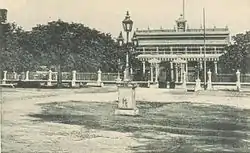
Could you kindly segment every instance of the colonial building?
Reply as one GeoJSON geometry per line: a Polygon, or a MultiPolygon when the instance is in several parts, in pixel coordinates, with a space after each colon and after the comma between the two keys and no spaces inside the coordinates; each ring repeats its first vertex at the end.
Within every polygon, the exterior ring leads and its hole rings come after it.
{"type": "Polygon", "coordinates": [[[196,72],[200,70],[201,72],[204,67],[204,58],[206,61],[207,70],[211,69],[212,72],[217,73],[218,69],[217,62],[219,61],[219,57],[223,54],[225,50],[225,46],[229,45],[230,41],[230,35],[228,27],[222,28],[205,28],[205,33],[203,26],[199,29],[192,29],[187,26],[187,22],[182,15],[176,20],[176,28],[170,29],[153,29],[141,30],[137,29],[134,33],[133,40],[135,40],[137,45],[136,44],[135,52],[137,53],[137,57],[142,63],[142,73],[150,73],[150,78],[151,82],[158,82],[158,78],[162,75],[166,75],[166,81],[174,81],[177,83],[181,83],[183,80],[183,75],[186,71],[188,81],[195,81],[197,74],[196,72]]]}

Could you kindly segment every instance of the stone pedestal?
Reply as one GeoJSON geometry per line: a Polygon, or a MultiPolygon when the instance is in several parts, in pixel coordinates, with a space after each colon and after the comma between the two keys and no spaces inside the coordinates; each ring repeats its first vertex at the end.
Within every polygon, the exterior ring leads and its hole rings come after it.
{"type": "Polygon", "coordinates": [[[132,84],[129,84],[125,86],[118,86],[118,107],[115,111],[115,114],[118,115],[126,115],[135,116],[139,114],[139,111],[136,106],[135,93],[135,91],[136,85],[132,84]]]}

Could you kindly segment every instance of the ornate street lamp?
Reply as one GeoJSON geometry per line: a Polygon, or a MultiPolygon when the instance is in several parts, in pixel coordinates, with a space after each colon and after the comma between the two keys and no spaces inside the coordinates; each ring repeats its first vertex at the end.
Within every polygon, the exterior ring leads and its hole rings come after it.
{"type": "Polygon", "coordinates": [[[138,41],[136,37],[136,33],[134,32],[132,39],[133,45],[135,47],[139,46],[138,45],[138,41]]]}
{"type": "Polygon", "coordinates": [[[133,22],[130,18],[130,17],[128,10],[124,20],[122,22],[123,28],[127,35],[126,45],[127,47],[126,62],[125,74],[126,72],[125,76],[127,77],[123,79],[127,81],[129,80],[128,76],[129,78],[129,55],[128,57],[129,51],[129,41],[128,43],[129,39],[129,34],[132,30],[133,24],[133,22]]]}
{"type": "Polygon", "coordinates": [[[123,46],[124,42],[124,39],[122,35],[122,33],[121,31],[117,39],[118,44],[120,47],[123,46]]]}

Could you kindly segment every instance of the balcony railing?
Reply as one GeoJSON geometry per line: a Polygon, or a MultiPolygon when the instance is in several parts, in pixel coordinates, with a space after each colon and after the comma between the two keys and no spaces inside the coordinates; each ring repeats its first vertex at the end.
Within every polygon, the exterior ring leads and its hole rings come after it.
{"type": "MultiPolygon", "coordinates": [[[[163,32],[179,32],[175,29],[151,29],[153,30],[149,29],[147,30],[138,30],[135,32],[140,33],[148,33],[163,32]]],[[[227,27],[225,28],[208,28],[207,27],[206,32],[225,32],[229,31],[227,27]]],[[[202,32],[205,30],[201,29],[186,29],[185,33],[186,32],[202,32]]]]}
{"type": "MultiPolygon", "coordinates": [[[[157,55],[158,54],[204,54],[204,51],[163,51],[165,50],[161,51],[157,51],[153,50],[145,51],[137,50],[139,51],[135,51],[138,53],[145,54],[157,55]]],[[[207,49],[206,54],[222,54],[225,52],[223,51],[212,50],[208,50],[207,49]]]]}

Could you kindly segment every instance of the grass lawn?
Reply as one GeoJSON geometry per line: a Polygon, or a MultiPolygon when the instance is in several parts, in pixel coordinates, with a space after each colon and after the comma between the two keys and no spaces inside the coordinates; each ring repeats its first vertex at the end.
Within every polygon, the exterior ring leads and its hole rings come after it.
{"type": "MultiPolygon", "coordinates": [[[[139,102],[137,105],[140,111],[140,116],[135,117],[123,116],[118,116],[112,115],[117,104],[105,103],[92,103],[72,101],[64,103],[56,102],[53,103],[41,104],[42,111],[39,113],[32,113],[28,115],[35,119],[37,123],[46,122],[50,122],[62,124],[76,125],[84,127],[85,129],[103,131],[108,131],[126,133],[132,133],[131,137],[139,143],[126,148],[132,152],[140,153],[144,152],[151,153],[166,153],[170,152],[179,153],[191,153],[195,152],[218,153],[229,152],[242,153],[246,153],[250,152],[250,110],[239,109],[227,106],[202,104],[194,104],[185,102],[181,103],[151,103],[139,102]]],[[[87,139],[84,132],[79,132],[76,137],[82,137],[82,139],[87,139]]],[[[90,138],[94,139],[98,137],[94,135],[90,138]]],[[[105,149],[101,151],[105,152],[105,149]]]]}

